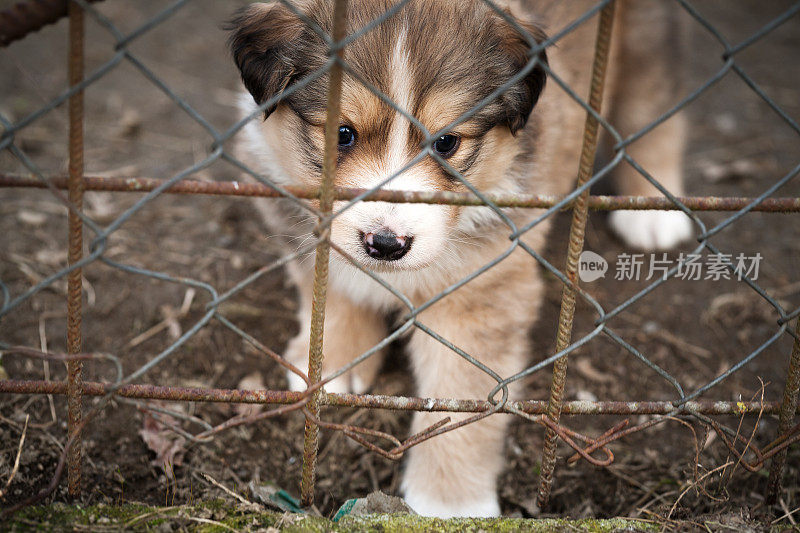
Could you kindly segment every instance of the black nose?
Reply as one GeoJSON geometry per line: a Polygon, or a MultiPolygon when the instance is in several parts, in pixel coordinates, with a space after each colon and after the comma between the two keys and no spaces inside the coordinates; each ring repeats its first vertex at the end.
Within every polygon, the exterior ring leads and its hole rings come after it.
{"type": "Polygon", "coordinates": [[[362,233],[362,240],[366,252],[370,257],[381,260],[392,261],[400,259],[407,253],[411,246],[412,237],[398,236],[394,233],[388,230],[385,230],[372,233],[362,233]]]}

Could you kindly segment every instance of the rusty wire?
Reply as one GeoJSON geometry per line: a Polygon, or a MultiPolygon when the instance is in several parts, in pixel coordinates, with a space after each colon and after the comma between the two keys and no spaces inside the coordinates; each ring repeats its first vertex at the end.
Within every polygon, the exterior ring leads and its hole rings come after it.
{"type": "MultiPolygon", "coordinates": [[[[484,203],[472,193],[443,191],[434,192],[381,189],[372,191],[360,188],[333,187],[335,200],[351,200],[358,198],[366,202],[418,203],[466,206],[480,206],[484,203]]],[[[745,197],[725,197],[706,196],[702,197],[677,197],[679,201],[693,211],[704,211],[717,212],[738,211],[753,204],[751,212],[788,213],[800,212],[800,198],[790,197],[757,199],[745,197]]],[[[164,194],[212,195],[269,198],[281,198],[282,193],[269,186],[258,183],[234,181],[202,181],[186,179],[171,185],[164,190],[164,194]]],[[[590,210],[606,211],[617,210],[673,210],[675,206],[668,199],[660,197],[592,195],[588,197],[587,203],[590,210]]],[[[84,176],[84,191],[98,191],[140,193],[150,192],[164,185],[165,180],[145,177],[106,177],[84,176]]],[[[564,209],[574,209],[575,201],[563,203],[564,197],[542,194],[487,194],[486,197],[499,207],[534,208],[551,208],[558,204],[564,209]]],[[[67,177],[47,174],[45,183],[33,176],[0,172],[0,187],[17,188],[45,188],[52,186],[58,189],[67,189],[67,177]]],[[[319,187],[292,187],[286,186],[285,190],[300,199],[318,199],[320,192],[319,187]]]]}
{"type": "MultiPolygon", "coordinates": [[[[75,496],[80,490],[80,431],[113,398],[254,403],[279,406],[250,416],[238,416],[193,435],[181,430],[193,442],[202,442],[227,429],[294,412],[306,416],[302,485],[303,504],[312,505],[319,428],[338,431],[375,453],[394,460],[416,444],[497,413],[510,413],[543,426],[547,432],[539,499],[546,504],[555,458],[556,437],[575,450],[569,462],[581,459],[601,467],[614,460],[609,443],[670,420],[687,419],[713,429],[746,469],[758,470],[772,457],[769,497],[777,494],[787,448],[800,440],[800,425],[793,425],[800,372],[800,325],[795,333],[788,326],[800,313],[800,309],[787,310],[749,277],[741,280],[774,308],[779,326],[774,335],[710,382],[687,394],[677,380],[607,326],[609,320],[662,284],[658,280],[615,308],[608,311],[578,285],[575,265],[581,248],[588,209],[679,209],[690,215],[700,230],[698,251],[720,252],[708,239],[751,211],[800,213],[800,199],[770,197],[800,172],[798,165],[756,198],[674,197],[626,152],[627,146],[672,116],[729,74],[738,76],[799,135],[800,128],[736,63],[736,56],[800,10],[799,2],[739,44],[732,45],[685,0],[675,1],[724,46],[723,65],[719,72],[642,130],[624,138],[599,114],[604,56],[610,34],[614,0],[604,0],[541,44],[489,0],[483,1],[515,27],[530,42],[530,60],[522,72],[441,131],[432,132],[347,65],[345,46],[399,11],[408,0],[400,1],[378,18],[348,36],[343,29],[345,1],[337,0],[337,24],[331,36],[310,25],[330,47],[330,59],[323,67],[261,104],[257,111],[220,132],[131,52],[129,45],[166,20],[190,0],[177,0],[127,35],[86,0],[74,0],[70,3],[70,86],[51,102],[13,124],[0,114],[0,150],[7,150],[31,172],[28,176],[0,172],[0,187],[47,187],[65,205],[70,213],[69,265],[13,299],[4,283],[0,319],[58,279],[69,278],[69,330],[68,355],[46,354],[30,348],[0,345],[4,353],[65,360],[71,368],[69,382],[0,380],[0,392],[22,394],[68,394],[70,427],[66,445],[50,484],[28,503],[54,490],[68,462],[69,492],[75,496]],[[414,202],[488,206],[508,226],[510,243],[506,252],[435,297],[416,306],[373,272],[364,271],[407,306],[405,321],[378,345],[328,376],[321,375],[322,340],[329,248],[360,269],[364,268],[328,240],[331,220],[358,201],[414,202]],[[308,247],[262,268],[221,295],[206,283],[113,261],[105,256],[107,238],[151,200],[164,193],[214,194],[289,198],[319,220],[316,239],[308,247]],[[270,106],[328,73],[335,82],[345,71],[421,131],[425,139],[417,158],[370,190],[333,188],[339,83],[331,82],[326,130],[324,177],[321,188],[283,188],[227,153],[223,144],[270,106]],[[432,150],[433,140],[496,98],[537,64],[587,112],[586,133],[577,188],[566,197],[488,195],[476,189],[432,150]],[[556,352],[514,376],[499,376],[473,356],[416,320],[419,313],[503,260],[517,248],[523,249],[564,284],[556,352]],[[129,62],[207,132],[213,141],[208,156],[166,180],[142,178],[97,178],[82,176],[82,91],[122,63],[129,62]],[[186,333],[140,368],[124,377],[117,357],[80,352],[80,268],[97,260],[123,272],[196,288],[211,297],[204,314],[186,333]],[[498,382],[486,399],[406,398],[386,396],[326,393],[322,386],[377,353],[379,349],[412,328],[428,335],[498,382]],[[261,276],[315,246],[317,250],[309,373],[305,374],[219,313],[219,304],[261,276]],[[301,377],[309,385],[304,392],[207,389],[158,386],[133,382],[167,358],[209,322],[218,321],[281,366],[301,377]],[[656,402],[562,402],[567,355],[602,333],[674,387],[675,400],[656,402]],[[751,361],[786,333],[796,338],[782,402],[740,402],[701,400],[700,396],[751,361]],[[601,13],[590,101],[585,102],[540,60],[538,54],[601,13]],[[45,175],[15,142],[16,133],[64,102],[70,102],[70,177],[45,175]],[[324,421],[320,408],[340,406],[405,410],[474,413],[468,418],[452,424],[448,417],[404,440],[370,428],[324,421]],[[519,238],[556,211],[568,208],[574,209],[566,270],[555,268],[519,238]],[[426,156],[435,160],[471,192],[463,193],[426,193],[385,190],[390,181],[426,156]],[[624,161],[632,165],[665,196],[657,198],[589,196],[590,187],[624,161]],[[81,212],[80,192],[84,189],[145,193],[141,200],[104,228],[81,212]],[[79,24],[85,11],[116,40],[114,57],[84,77],[80,64],[82,37],[79,24]],[[708,415],[781,414],[777,438],[760,449],[708,415]],[[559,414],[649,414],[657,417],[629,428],[625,419],[595,438],[560,425],[559,414]],[[555,364],[553,393],[549,402],[508,400],[508,385],[550,365],[555,364]],[[229,161],[258,183],[191,181],[188,177],[217,160],[229,161]],[[81,382],[78,370],[82,361],[113,360],[119,369],[114,382],[81,382]],[[573,342],[572,313],[577,297],[590,304],[597,313],[594,331],[573,342]],[[607,166],[592,174],[593,155],[600,126],[614,140],[616,156],[607,166]],[[520,229],[504,214],[503,207],[544,208],[545,212],[520,229]],[[709,229],[694,213],[698,211],[735,211],[724,221],[709,229]],[[81,418],[81,394],[103,398],[81,418]],[[90,232],[90,256],[81,257],[82,227],[90,232]],[[333,213],[333,200],[346,200],[346,206],[333,213]],[[318,210],[304,199],[320,199],[318,210]],[[743,460],[748,451],[756,457],[754,463],[743,460]],[[69,189],[68,199],[58,190],[69,189]]],[[[57,19],[67,2],[28,2],[24,6],[45,5],[49,8],[12,20],[0,14],[0,46],[57,19]]],[[[310,24],[289,0],[279,0],[310,24]]]]}
{"type": "MultiPolygon", "coordinates": [[[[235,402],[266,404],[275,403],[284,405],[266,412],[236,416],[214,427],[195,435],[188,434],[176,427],[176,431],[192,441],[201,442],[224,430],[300,410],[317,425],[326,429],[339,431],[369,450],[389,459],[398,460],[408,448],[439,434],[450,419],[446,418],[401,442],[395,437],[384,432],[351,425],[325,422],[306,407],[315,390],[309,389],[303,392],[223,390],[129,385],[118,387],[114,392],[123,398],[161,399],[175,401],[196,401],[235,402]],[[386,450],[366,440],[367,435],[395,444],[394,448],[386,450]]],[[[614,455],[606,446],[614,441],[671,419],[676,415],[718,414],[775,413],[783,406],[778,402],[700,402],[677,409],[667,402],[566,402],[561,411],[567,414],[666,414],[627,429],[628,419],[624,419],[596,438],[586,436],[552,421],[548,414],[549,405],[544,402],[511,402],[504,412],[538,413],[539,417],[529,418],[547,428],[577,452],[567,462],[573,462],[579,457],[596,466],[606,466],[613,462],[614,455]],[[602,460],[594,459],[591,454],[600,449],[607,457],[602,460]],[[587,445],[585,449],[576,444],[576,439],[587,445]]],[[[486,401],[482,404],[467,400],[444,400],[445,404],[431,405],[428,399],[416,398],[378,397],[367,395],[325,394],[322,403],[329,406],[359,406],[377,408],[486,413],[494,407],[486,401]],[[354,398],[363,400],[360,404],[354,398]]],[[[761,450],[736,433],[734,439],[745,443],[745,450],[740,453],[727,434],[733,433],[712,419],[709,424],[746,469],[755,472],[762,468],[764,461],[786,450],[791,444],[800,441],[800,424],[790,428],[761,450]],[[749,448],[756,456],[756,463],[749,463],[742,458],[749,448]]],[[[68,394],[68,385],[58,382],[9,381],[0,381],[0,392],[52,394],[68,394]]],[[[4,353],[64,361],[109,359],[116,362],[120,378],[122,370],[117,359],[109,354],[49,354],[25,347],[13,347],[4,353]]],[[[84,383],[84,394],[107,397],[114,388],[114,384],[84,383]]],[[[63,461],[74,444],[74,434],[65,446],[63,461]]],[[[155,409],[143,404],[142,409],[155,409]]]]}
{"type": "MultiPolygon", "coordinates": [[[[83,382],[83,394],[87,396],[104,396],[113,390],[115,395],[123,398],[177,401],[259,404],[293,404],[302,400],[306,392],[157,386],[144,384],[128,384],[116,386],[107,382],[83,382]]],[[[782,401],[754,402],[703,400],[687,402],[679,407],[668,401],[576,401],[565,401],[562,406],[562,414],[591,416],[606,415],[667,415],[675,412],[687,415],[731,415],[735,416],[764,414],[775,415],[780,413],[782,401]]],[[[406,397],[343,393],[327,393],[322,397],[321,404],[326,407],[351,407],[405,411],[481,413],[491,409],[493,404],[485,400],[476,400],[406,397]]],[[[67,387],[65,382],[34,380],[1,380],[0,393],[19,394],[45,394],[67,395],[67,387]]],[[[519,413],[535,415],[545,413],[547,402],[540,400],[509,401],[500,412],[515,414],[519,413]]],[[[36,350],[21,351],[17,346],[3,352],[9,354],[18,353],[33,357],[47,356],[53,360],[68,360],[57,354],[41,354],[36,350]]],[[[111,358],[111,354],[77,354],[81,360],[111,358]]],[[[110,359],[118,364],[118,358],[110,359]]]]}
{"type": "MultiPolygon", "coordinates": [[[[611,0],[600,12],[592,71],[588,104],[596,114],[587,114],[584,130],[583,143],[580,157],[577,184],[578,188],[585,185],[593,173],[598,140],[598,122],[595,117],[601,110],[614,16],[615,1],[611,0]]],[[[571,343],[576,297],[576,288],[579,283],[578,274],[578,261],[583,248],[586,224],[588,217],[588,199],[590,191],[587,187],[576,199],[568,240],[568,247],[565,270],[565,276],[572,282],[563,286],[556,339],[556,353],[565,350],[571,343]]],[[[548,504],[556,458],[556,439],[558,435],[553,429],[547,428],[544,440],[538,496],[538,505],[543,508],[548,504]]],[[[568,359],[566,355],[554,362],[547,416],[553,422],[557,424],[560,418],[567,370],[568,359]]],[[[609,465],[613,458],[612,454],[608,458],[609,465]]]]}
{"type": "MultiPolygon", "coordinates": [[[[779,420],[778,433],[779,439],[799,430],[800,425],[790,429],[796,414],[794,407],[798,406],[798,398],[800,391],[800,320],[796,327],[797,338],[796,336],[791,356],[787,370],[787,374],[779,420]]],[[[778,498],[781,486],[783,471],[787,454],[788,440],[786,446],[782,446],[771,465],[767,497],[768,502],[775,503],[778,498]]]]}
{"type": "MultiPolygon", "coordinates": [[[[327,109],[324,133],[324,147],[322,177],[319,196],[320,223],[333,212],[333,188],[338,154],[337,150],[343,75],[341,60],[344,54],[344,48],[339,48],[331,55],[338,60],[330,67],[330,77],[327,98],[327,109]]],[[[317,245],[313,281],[313,291],[308,376],[308,386],[315,386],[322,380],[323,348],[323,338],[330,252],[330,228],[315,230],[324,237],[317,245]]],[[[313,505],[314,497],[315,472],[319,442],[319,406],[321,390],[313,391],[308,404],[304,409],[306,416],[301,483],[301,500],[304,506],[313,505]]],[[[334,0],[332,41],[338,43],[345,37],[348,7],[348,0],[334,0]]]]}
{"type": "MultiPolygon", "coordinates": [[[[68,430],[74,442],[68,457],[68,486],[70,496],[76,498],[81,495],[81,474],[82,439],[80,433],[77,429],[81,422],[82,412],[82,363],[79,359],[67,362],[68,382],[68,430]]],[[[68,183],[69,201],[79,212],[82,208],[83,198],[84,147],[83,129],[84,113],[83,91],[78,91],[70,97],[68,106],[69,112],[69,174],[68,183]]],[[[81,324],[82,320],[82,269],[78,266],[67,275],[67,348],[70,355],[82,352],[81,324]]],[[[69,5],[69,25],[68,70],[70,87],[82,82],[84,71],[84,15],[82,7],[72,1],[69,5]]],[[[80,262],[83,255],[83,227],[81,219],[76,213],[71,211],[68,216],[68,264],[72,266],[80,262]]]]}

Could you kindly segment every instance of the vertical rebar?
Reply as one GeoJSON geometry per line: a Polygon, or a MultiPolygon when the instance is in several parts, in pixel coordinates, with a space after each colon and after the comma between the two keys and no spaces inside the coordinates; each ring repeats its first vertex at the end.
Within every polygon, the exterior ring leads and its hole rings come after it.
{"type": "MultiPolygon", "coordinates": [[[[333,188],[338,154],[338,136],[343,70],[338,62],[331,67],[328,92],[325,128],[325,143],[321,184],[320,189],[320,211],[323,217],[329,216],[332,211],[334,196],[333,188]]],[[[330,250],[330,225],[323,230],[327,237],[321,241],[316,249],[313,291],[308,378],[311,385],[320,381],[323,359],[323,336],[330,250]]],[[[312,506],[314,499],[315,471],[317,458],[319,426],[307,417],[305,424],[303,459],[301,486],[301,499],[304,506],[312,506]]],[[[342,60],[344,50],[338,48],[340,42],[345,37],[348,0],[335,0],[334,7],[332,36],[334,43],[333,52],[342,60]]],[[[315,417],[319,417],[319,401],[323,391],[317,390],[306,406],[315,417]]]]}
{"type": "MultiPolygon", "coordinates": [[[[69,437],[74,439],[68,455],[68,488],[70,496],[79,497],[81,490],[81,440],[79,432],[79,426],[82,416],[82,361],[69,361],[67,365],[68,375],[68,429],[69,437]]],[[[69,199],[78,211],[82,209],[83,189],[83,114],[83,90],[70,97],[68,105],[69,113],[69,199]]],[[[83,80],[84,58],[84,14],[82,8],[73,0],[69,5],[69,25],[68,72],[70,87],[78,84],[83,80]]],[[[67,303],[67,349],[70,354],[80,353],[82,349],[81,320],[82,306],[82,269],[78,268],[69,273],[68,280],[67,303]]],[[[69,240],[68,261],[71,266],[81,260],[83,242],[82,219],[70,210],[69,217],[69,240]]]]}
{"type": "MultiPolygon", "coordinates": [[[[779,419],[778,436],[786,434],[793,425],[798,403],[798,394],[800,390],[800,319],[798,319],[795,331],[797,335],[794,343],[789,365],[779,419]]],[[[784,448],[774,456],[771,465],[766,498],[766,502],[771,505],[777,503],[781,487],[783,470],[786,460],[788,448],[784,448]]]]}
{"type": "MultiPolygon", "coordinates": [[[[614,15],[614,0],[601,9],[593,63],[589,99],[589,106],[598,113],[600,112],[614,15]]],[[[576,199],[570,231],[565,273],[569,280],[576,286],[579,282],[577,274],[579,257],[583,247],[586,223],[588,216],[588,198],[590,193],[588,188],[576,199]]],[[[583,185],[592,175],[598,137],[598,122],[591,114],[587,113],[578,173],[577,186],[583,185]]],[[[556,456],[556,433],[548,428],[545,436],[538,497],[539,508],[545,507],[549,499],[556,456]]],[[[571,286],[565,284],[562,294],[557,336],[556,353],[570,346],[575,306],[575,289],[571,286]]],[[[567,355],[555,361],[547,414],[556,424],[560,418],[567,367],[567,355]]]]}

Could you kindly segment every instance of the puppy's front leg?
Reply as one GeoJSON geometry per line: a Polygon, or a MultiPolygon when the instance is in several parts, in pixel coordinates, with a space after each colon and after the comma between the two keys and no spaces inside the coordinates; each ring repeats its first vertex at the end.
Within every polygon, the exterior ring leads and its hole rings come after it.
{"type": "MultiPolygon", "coordinates": [[[[504,463],[503,453],[504,435],[510,415],[492,415],[482,420],[432,438],[409,450],[402,486],[406,501],[417,512],[423,515],[445,517],[465,516],[482,517],[498,516],[500,512],[495,483],[504,463]]],[[[502,377],[508,377],[524,368],[530,312],[515,315],[519,305],[504,306],[501,301],[474,302],[442,301],[421,315],[421,322],[492,369],[502,377]]],[[[416,330],[409,345],[419,395],[425,397],[485,399],[497,381],[424,332],[416,330]]],[[[449,415],[453,421],[462,420],[473,414],[416,413],[410,433],[415,434],[449,415]]],[[[486,294],[474,291],[476,299],[486,294]]]]}
{"type": "MultiPolygon", "coordinates": [[[[678,10],[666,2],[625,2],[617,12],[621,30],[617,36],[614,71],[616,88],[611,98],[610,121],[625,138],[642,129],[673,106],[681,94],[681,67],[675,44],[675,34],[679,29],[678,10]]],[[[677,114],[627,147],[627,153],[673,195],[680,196],[684,193],[683,180],[683,157],[688,134],[685,114],[677,114]]],[[[629,246],[645,250],[668,249],[690,238],[693,232],[693,222],[682,211],[637,211],[617,210],[609,215],[609,225],[629,246]]],[[[619,195],[662,196],[661,192],[648,182],[633,166],[624,161],[614,172],[619,195]]]]}
{"type": "MultiPolygon", "coordinates": [[[[345,365],[380,342],[386,335],[386,328],[382,315],[374,310],[359,305],[329,286],[327,297],[325,323],[323,335],[323,351],[324,357],[322,373],[323,378],[345,365]]],[[[312,281],[299,284],[300,300],[300,311],[297,315],[301,325],[299,334],[289,342],[285,354],[285,359],[306,373],[308,367],[312,294],[312,281]]],[[[346,373],[327,384],[325,390],[331,393],[363,393],[371,386],[382,360],[382,352],[373,355],[346,373]]],[[[290,390],[301,391],[306,389],[306,385],[302,378],[291,372],[287,372],[290,390]]]]}

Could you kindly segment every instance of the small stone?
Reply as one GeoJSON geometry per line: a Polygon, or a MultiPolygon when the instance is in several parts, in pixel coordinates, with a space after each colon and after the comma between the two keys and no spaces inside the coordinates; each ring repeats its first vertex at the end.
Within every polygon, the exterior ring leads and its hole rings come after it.
{"type": "Polygon", "coordinates": [[[120,135],[127,138],[134,137],[140,132],[142,125],[141,115],[133,108],[129,108],[124,111],[119,123],[120,125],[120,135]]]}
{"type": "Polygon", "coordinates": [[[17,219],[22,223],[26,225],[37,227],[41,226],[45,223],[47,219],[47,215],[43,213],[25,209],[27,210],[22,210],[17,213],[17,219]]]}
{"type": "Polygon", "coordinates": [[[376,491],[363,498],[359,498],[353,506],[349,514],[355,516],[374,514],[384,514],[399,513],[416,514],[406,503],[403,499],[395,496],[390,496],[380,491],[376,491]]]}
{"type": "Polygon", "coordinates": [[[578,390],[576,394],[576,398],[580,401],[593,401],[591,402],[597,401],[598,397],[591,392],[587,390],[578,390]]]}
{"type": "Polygon", "coordinates": [[[713,117],[713,126],[721,133],[731,135],[738,129],[738,122],[735,116],[729,113],[723,113],[725,114],[720,114],[713,117]]]}

